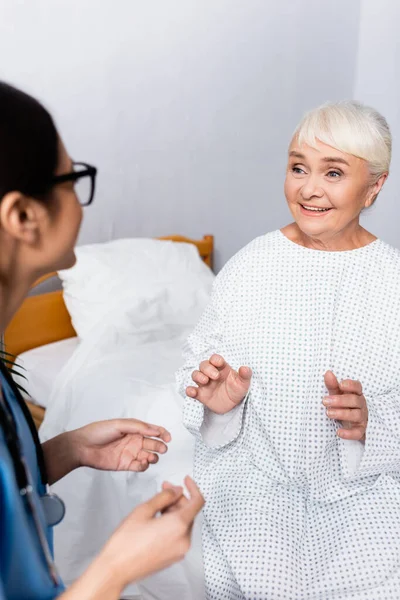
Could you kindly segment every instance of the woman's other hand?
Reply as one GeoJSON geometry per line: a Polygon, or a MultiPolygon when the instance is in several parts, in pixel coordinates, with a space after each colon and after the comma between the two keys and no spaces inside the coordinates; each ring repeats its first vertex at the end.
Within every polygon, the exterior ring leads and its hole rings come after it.
{"type": "Polygon", "coordinates": [[[152,464],[157,463],[159,459],[158,455],[168,452],[167,443],[171,441],[171,434],[163,427],[146,423],[135,419],[115,419],[93,423],[69,433],[73,438],[74,450],[77,454],[79,465],[102,470],[119,471],[145,471],[152,464]]]}
{"type": "Polygon", "coordinates": [[[197,387],[193,386],[186,387],[186,392],[187,396],[197,399],[213,412],[219,414],[225,414],[234,408],[243,401],[249,389],[252,373],[251,368],[243,366],[239,368],[238,372],[231,368],[221,355],[214,354],[210,359],[202,362],[197,370],[192,373],[192,378],[197,387]]]}
{"type": "Polygon", "coordinates": [[[324,376],[325,384],[328,390],[329,395],[323,399],[323,403],[326,408],[328,418],[336,420],[341,422],[343,427],[337,431],[337,435],[343,439],[361,441],[365,440],[368,421],[368,410],[367,403],[362,391],[362,386],[360,382],[355,380],[344,380],[339,383],[335,375],[331,371],[327,371],[324,376]]]}

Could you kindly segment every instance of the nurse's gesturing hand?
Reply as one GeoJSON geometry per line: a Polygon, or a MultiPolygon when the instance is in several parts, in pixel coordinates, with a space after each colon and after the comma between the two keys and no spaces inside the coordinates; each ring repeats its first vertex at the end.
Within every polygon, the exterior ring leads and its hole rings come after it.
{"type": "Polygon", "coordinates": [[[136,507],[113,534],[99,555],[80,578],[61,596],[62,600],[113,600],[121,597],[123,589],[131,582],[140,580],[183,559],[190,547],[194,519],[204,505],[204,500],[198,487],[190,477],[186,477],[185,482],[189,495],[185,497],[182,487],[165,483],[161,492],[146,502],[136,507]]]}
{"type": "Polygon", "coordinates": [[[158,454],[165,454],[168,449],[166,443],[171,441],[171,434],[163,427],[149,424],[135,419],[116,419],[96,422],[75,431],[75,438],[79,452],[79,460],[80,466],[86,466],[101,470],[124,471],[144,471],[152,464],[157,463],[159,459],[158,454]]]}
{"type": "Polygon", "coordinates": [[[242,366],[237,372],[228,364],[222,356],[215,354],[208,360],[204,361],[200,364],[199,369],[193,372],[192,378],[197,387],[193,386],[186,387],[186,392],[187,396],[197,399],[213,412],[219,414],[225,414],[240,404],[245,397],[249,389],[252,373],[251,368],[242,366]]]}
{"type": "Polygon", "coordinates": [[[42,444],[48,476],[50,485],[54,483],[76,468],[84,466],[101,470],[120,471],[145,471],[152,464],[157,463],[159,459],[158,455],[166,453],[168,449],[167,445],[171,440],[171,434],[163,427],[146,423],[135,419],[116,419],[96,422],[75,430],[63,433],[42,444]]]}
{"type": "Polygon", "coordinates": [[[182,488],[167,483],[163,485],[163,490],[148,501],[137,507],[125,520],[110,539],[103,552],[107,564],[118,562],[119,571],[125,580],[124,586],[133,580],[141,579],[158,570],[163,569],[184,558],[190,547],[191,535],[195,516],[199,513],[204,504],[204,500],[196,484],[190,477],[185,477],[185,484],[189,493],[188,497],[184,496],[182,488]]]}

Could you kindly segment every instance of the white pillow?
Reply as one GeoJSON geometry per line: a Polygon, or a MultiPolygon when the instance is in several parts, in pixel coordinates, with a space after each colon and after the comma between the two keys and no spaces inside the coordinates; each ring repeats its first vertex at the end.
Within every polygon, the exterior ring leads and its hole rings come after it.
{"type": "Polygon", "coordinates": [[[157,328],[172,325],[190,326],[195,324],[208,301],[214,277],[211,271],[200,258],[196,247],[192,244],[141,238],[133,238],[76,247],[77,263],[73,268],[59,272],[64,291],[64,299],[75,329],[79,337],[83,339],[89,335],[92,328],[100,326],[107,320],[117,320],[129,313],[130,322],[140,329],[157,328]]]}
{"type": "Polygon", "coordinates": [[[79,345],[79,341],[78,337],[74,337],[35,348],[23,353],[16,358],[16,364],[20,365],[24,369],[23,373],[27,379],[26,381],[14,376],[15,381],[20,384],[28,393],[29,395],[21,394],[27,399],[43,407],[48,408],[54,382],[61,371],[71,357],[79,345]]]}

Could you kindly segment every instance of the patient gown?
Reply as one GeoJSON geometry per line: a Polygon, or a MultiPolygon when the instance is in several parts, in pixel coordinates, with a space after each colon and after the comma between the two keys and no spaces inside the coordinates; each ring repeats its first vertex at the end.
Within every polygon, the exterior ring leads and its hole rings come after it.
{"type": "Polygon", "coordinates": [[[222,417],[209,412],[196,400],[185,398],[184,423],[196,438],[195,476],[205,496],[203,546],[208,600],[308,600],[327,599],[388,600],[400,598],[400,252],[380,240],[353,251],[325,252],[296,245],[277,230],[251,242],[231,260],[216,279],[212,300],[185,347],[186,363],[177,376],[182,394],[191,381],[191,372],[214,352],[223,355],[232,367],[249,366],[254,370],[249,393],[241,405],[222,417]],[[336,434],[339,424],[327,418],[322,400],[327,394],[323,375],[330,368],[339,379],[357,379],[362,383],[370,414],[365,443],[341,440],[336,434]]]}

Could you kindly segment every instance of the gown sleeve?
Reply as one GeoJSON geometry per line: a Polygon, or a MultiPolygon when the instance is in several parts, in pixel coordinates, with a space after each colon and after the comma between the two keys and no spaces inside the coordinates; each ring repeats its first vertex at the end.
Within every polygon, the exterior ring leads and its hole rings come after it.
{"type": "Polygon", "coordinates": [[[207,446],[213,448],[222,448],[235,440],[239,436],[242,426],[244,412],[248,394],[242,403],[230,412],[223,415],[218,415],[209,410],[197,400],[187,397],[185,391],[187,386],[194,385],[191,376],[192,372],[197,369],[203,360],[207,360],[215,353],[222,355],[233,368],[238,369],[241,365],[235,364],[235,359],[224,336],[225,324],[228,318],[231,300],[239,284],[240,278],[239,271],[232,259],[218,275],[214,283],[211,299],[200,320],[184,346],[184,365],[176,375],[179,392],[184,398],[183,420],[186,427],[197,439],[207,446]]]}
{"type": "Polygon", "coordinates": [[[382,474],[400,473],[400,386],[377,397],[366,397],[369,414],[365,442],[358,442],[343,440],[339,440],[341,455],[342,468],[344,477],[352,480],[372,476],[378,476],[382,474]]]}

